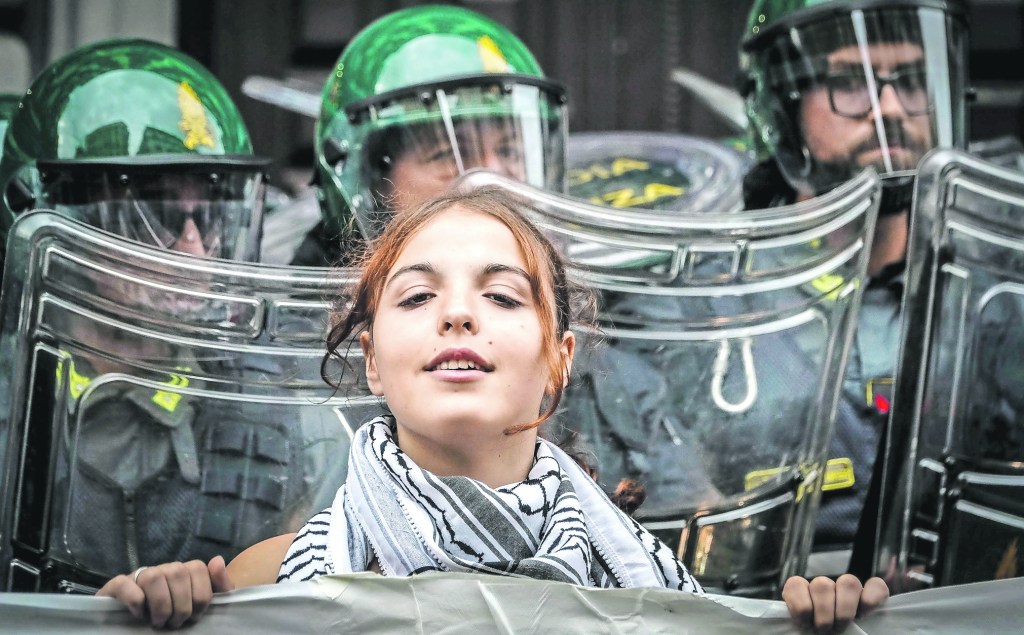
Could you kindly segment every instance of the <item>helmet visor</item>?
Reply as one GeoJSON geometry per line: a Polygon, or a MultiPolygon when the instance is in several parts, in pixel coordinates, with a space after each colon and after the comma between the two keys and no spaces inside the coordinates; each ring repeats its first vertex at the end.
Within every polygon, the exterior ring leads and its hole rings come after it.
{"type": "Polygon", "coordinates": [[[40,191],[35,205],[54,209],[63,214],[122,237],[156,247],[180,251],[198,256],[250,261],[257,259],[265,188],[265,160],[248,157],[219,161],[197,161],[190,156],[188,162],[157,163],[153,162],[39,161],[40,191]]]}
{"type": "MultiPolygon", "coordinates": [[[[483,168],[538,187],[562,191],[564,184],[564,107],[561,102],[562,93],[541,80],[528,83],[506,77],[444,83],[379,97],[373,101],[349,107],[347,117],[355,144],[344,165],[336,171],[344,191],[352,194],[350,203],[363,236],[374,237],[395,211],[403,211],[445,191],[452,179],[473,169],[483,168]]],[[[339,144],[344,137],[336,136],[339,144]]]]}
{"type": "Polygon", "coordinates": [[[831,14],[809,24],[778,29],[768,40],[767,46],[750,54],[760,58],[763,85],[754,108],[767,119],[774,138],[769,142],[787,179],[796,187],[823,193],[871,165],[884,177],[912,176],[921,157],[932,147],[962,147],[965,142],[965,31],[963,25],[938,8],[898,7],[831,14]]]}

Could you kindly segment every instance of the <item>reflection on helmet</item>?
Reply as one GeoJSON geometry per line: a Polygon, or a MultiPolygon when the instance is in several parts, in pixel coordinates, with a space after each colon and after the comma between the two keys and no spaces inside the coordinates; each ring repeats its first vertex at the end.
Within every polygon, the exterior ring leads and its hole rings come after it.
{"type": "Polygon", "coordinates": [[[403,209],[444,191],[453,177],[474,168],[491,169],[538,186],[562,191],[564,178],[564,90],[544,78],[539,66],[522,42],[501,25],[468,10],[449,6],[426,6],[397,11],[374,22],[356,36],[342,54],[324,90],[321,115],[317,127],[317,171],[323,215],[330,229],[344,239],[357,229],[365,237],[375,236],[394,210],[403,209]]]}
{"type": "Polygon", "coordinates": [[[36,78],[10,122],[0,166],[0,238],[4,238],[15,214],[46,206],[130,239],[200,255],[254,261],[258,255],[266,161],[253,157],[248,134],[235,106],[219,81],[196,61],[177,50],[153,42],[126,39],[104,41],[80,48],[51,64],[36,78]],[[186,249],[177,244],[187,237],[196,247],[186,249]]]}
{"type": "MultiPolygon", "coordinates": [[[[17,108],[20,98],[19,96],[8,94],[0,94],[0,158],[2,158],[2,141],[6,132],[10,118],[17,108]]],[[[2,248],[0,248],[0,253],[2,253],[2,248]]]]}
{"type": "Polygon", "coordinates": [[[864,0],[757,0],[750,15],[741,50],[742,84],[754,147],[762,159],[774,157],[791,186],[809,194],[825,192],[870,165],[891,181],[914,176],[919,159],[933,146],[964,147],[966,136],[966,67],[967,39],[964,4],[960,1],[900,0],[883,4],[864,0]]]}

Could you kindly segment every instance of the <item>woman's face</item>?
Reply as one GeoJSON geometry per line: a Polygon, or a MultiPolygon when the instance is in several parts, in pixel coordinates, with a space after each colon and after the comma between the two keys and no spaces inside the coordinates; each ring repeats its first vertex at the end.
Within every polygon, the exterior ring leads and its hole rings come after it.
{"type": "MultiPolygon", "coordinates": [[[[543,334],[523,255],[511,231],[497,219],[456,206],[432,219],[413,236],[388,273],[370,333],[362,333],[369,386],[374,394],[385,396],[399,427],[399,445],[420,465],[431,470],[431,460],[468,453],[499,451],[511,442],[532,446],[534,434],[504,435],[505,428],[537,419],[550,376],[543,346],[543,334]]],[[[567,332],[561,344],[567,364],[572,359],[573,335],[567,332]]]]}

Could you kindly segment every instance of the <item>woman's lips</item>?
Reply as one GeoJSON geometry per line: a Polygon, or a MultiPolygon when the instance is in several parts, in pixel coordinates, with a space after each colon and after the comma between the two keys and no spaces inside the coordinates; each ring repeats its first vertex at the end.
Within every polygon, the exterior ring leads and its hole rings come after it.
{"type": "Polygon", "coordinates": [[[466,365],[468,363],[477,369],[485,371],[493,370],[490,364],[481,356],[471,349],[467,348],[450,348],[443,351],[437,355],[426,365],[425,369],[432,372],[438,370],[438,367],[446,363],[450,365],[454,362],[456,364],[466,365]]]}
{"type": "Polygon", "coordinates": [[[462,369],[460,370],[436,370],[428,371],[433,377],[445,382],[462,383],[470,382],[480,380],[488,374],[486,371],[475,369],[462,369]]]}

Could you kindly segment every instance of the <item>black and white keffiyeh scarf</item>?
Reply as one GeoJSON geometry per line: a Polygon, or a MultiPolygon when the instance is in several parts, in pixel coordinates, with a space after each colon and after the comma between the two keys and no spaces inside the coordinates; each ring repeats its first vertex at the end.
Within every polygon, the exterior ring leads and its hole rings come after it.
{"type": "Polygon", "coordinates": [[[619,587],[665,587],[701,593],[701,588],[663,543],[616,507],[577,463],[551,442],[538,438],[534,465],[525,481],[494,489],[466,476],[440,477],[419,468],[396,444],[392,430],[393,419],[382,416],[359,428],[353,440],[346,484],[340,489],[331,508],[313,518],[298,534],[283,563],[279,580],[308,578],[318,574],[363,571],[375,556],[383,574],[403,576],[429,571],[484,573],[561,581],[584,586],[619,587]]]}

